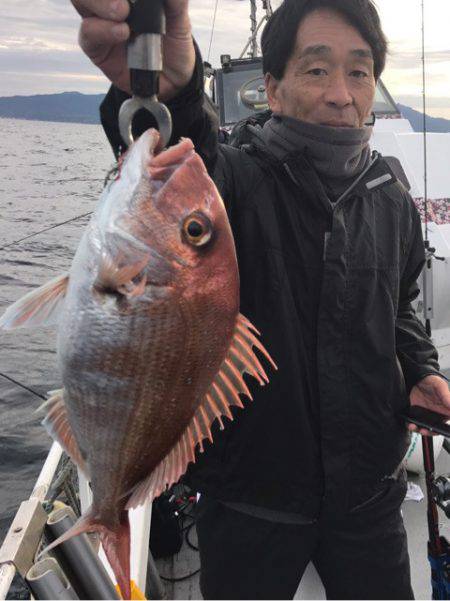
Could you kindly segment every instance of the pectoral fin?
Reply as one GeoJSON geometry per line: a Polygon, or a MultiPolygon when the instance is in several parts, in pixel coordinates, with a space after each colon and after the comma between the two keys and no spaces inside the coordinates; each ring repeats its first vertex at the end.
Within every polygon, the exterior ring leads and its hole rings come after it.
{"type": "Polygon", "coordinates": [[[212,442],[211,426],[216,417],[223,429],[223,415],[233,420],[233,415],[229,408],[234,405],[243,408],[242,402],[239,395],[244,394],[252,398],[249,390],[243,378],[245,372],[255,377],[262,386],[268,381],[267,375],[253,350],[253,346],[259,349],[276,370],[275,364],[259,340],[254,335],[259,333],[245,317],[239,314],[230,347],[220,369],[201,402],[184,433],[166,457],[154,470],[148,478],[139,483],[132,493],[126,508],[131,509],[147,501],[152,500],[177,481],[186,470],[189,463],[195,461],[195,449],[198,444],[203,452],[203,440],[207,438],[212,442]]]}
{"type": "Polygon", "coordinates": [[[97,290],[102,291],[115,291],[129,298],[143,294],[145,290],[146,282],[146,275],[141,272],[148,263],[149,257],[148,255],[134,262],[119,267],[113,259],[106,253],[104,253],[101,260],[97,277],[94,285],[97,290]]]}
{"type": "Polygon", "coordinates": [[[11,329],[22,327],[26,327],[47,326],[56,324],[63,304],[69,280],[68,274],[64,274],[52,280],[46,284],[30,292],[9,307],[0,319],[0,328],[11,329]]]}

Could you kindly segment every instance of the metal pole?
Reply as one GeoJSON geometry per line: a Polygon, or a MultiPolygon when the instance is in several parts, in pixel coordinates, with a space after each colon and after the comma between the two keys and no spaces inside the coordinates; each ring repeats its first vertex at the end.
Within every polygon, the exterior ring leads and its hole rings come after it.
{"type": "Polygon", "coordinates": [[[250,15],[251,27],[251,50],[249,54],[252,58],[256,58],[258,55],[258,46],[256,37],[257,33],[257,15],[256,0],[250,0],[251,11],[250,15]]]}
{"type": "Polygon", "coordinates": [[[273,12],[270,0],[263,0],[263,9],[265,10],[267,18],[269,19],[272,16],[273,12]]]}
{"type": "MultiPolygon", "coordinates": [[[[239,57],[239,58],[243,58],[248,48],[252,42],[252,35],[248,40],[246,44],[239,57]]],[[[267,18],[265,15],[260,21],[256,29],[256,35],[258,34],[259,30],[264,22],[268,19],[267,18]]]]}

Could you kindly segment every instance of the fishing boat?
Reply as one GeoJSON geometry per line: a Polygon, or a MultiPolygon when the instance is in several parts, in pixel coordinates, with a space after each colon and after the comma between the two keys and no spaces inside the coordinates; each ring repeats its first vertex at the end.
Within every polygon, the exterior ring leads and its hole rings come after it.
{"type": "MultiPolygon", "coordinates": [[[[421,214],[427,249],[427,264],[422,275],[422,294],[416,302],[416,310],[427,326],[439,351],[442,371],[450,378],[450,227],[450,175],[447,165],[450,154],[450,134],[417,133],[400,111],[381,80],[378,85],[373,111],[375,118],[372,148],[384,155],[398,159],[405,173],[405,180],[421,214]]],[[[90,502],[89,484],[81,473],[75,471],[58,443],[53,443],[30,497],[21,504],[0,550],[0,599],[5,599],[15,574],[19,573],[28,583],[37,598],[54,598],[37,595],[59,590],[60,599],[95,598],[112,598],[115,593],[113,573],[103,552],[84,535],[82,549],[72,549],[71,579],[57,564],[42,560],[36,562],[36,554],[41,547],[44,530],[59,524],[88,507],[90,502]],[[76,553],[88,555],[81,573],[73,566],[82,557],[76,553]],[[87,545],[94,550],[94,557],[86,551],[87,545]],[[57,502],[58,498],[64,498],[65,506],[57,502]],[[78,591],[88,590],[83,598],[78,591]],[[85,583],[87,573],[91,582],[85,583]]],[[[205,89],[217,108],[223,132],[229,132],[237,122],[267,108],[261,59],[258,55],[257,35],[272,9],[269,0],[263,0],[263,15],[258,24],[256,0],[251,0],[251,35],[240,57],[235,60],[225,53],[217,70],[206,64],[205,89]]],[[[199,558],[191,539],[176,555],[155,562],[149,550],[152,507],[146,504],[130,512],[131,534],[131,577],[134,582],[133,598],[152,598],[201,599],[198,582],[199,558]]],[[[403,512],[408,533],[414,591],[417,598],[430,598],[431,590],[426,548],[427,540],[425,507],[410,499],[404,503],[403,512]]],[[[415,434],[406,458],[412,484],[410,498],[420,499],[420,487],[424,487],[420,438],[415,434]]],[[[295,597],[299,599],[324,599],[324,590],[314,569],[309,566],[295,597]]],[[[444,443],[441,439],[434,442],[438,472],[450,472],[450,461],[447,452],[440,452],[444,443]]],[[[195,530],[190,527],[186,529],[195,537],[195,530]]],[[[445,524],[446,518],[442,512],[441,517],[445,524]]]]}

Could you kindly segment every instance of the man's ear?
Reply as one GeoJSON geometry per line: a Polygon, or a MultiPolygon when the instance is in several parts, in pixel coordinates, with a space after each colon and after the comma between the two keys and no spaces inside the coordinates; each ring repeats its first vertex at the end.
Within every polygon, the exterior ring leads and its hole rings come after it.
{"type": "Polygon", "coordinates": [[[280,112],[280,104],[278,98],[279,90],[278,92],[279,81],[273,76],[269,73],[266,73],[265,78],[265,85],[268,102],[270,109],[274,112],[280,112]]]}

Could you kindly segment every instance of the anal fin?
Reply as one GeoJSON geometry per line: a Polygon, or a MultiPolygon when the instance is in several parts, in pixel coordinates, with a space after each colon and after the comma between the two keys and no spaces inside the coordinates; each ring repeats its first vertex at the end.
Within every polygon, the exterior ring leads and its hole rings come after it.
{"type": "Polygon", "coordinates": [[[203,451],[203,440],[207,438],[212,442],[211,425],[216,418],[223,428],[222,416],[232,420],[233,416],[229,408],[233,406],[244,407],[239,395],[244,394],[252,398],[243,377],[244,372],[254,376],[263,386],[269,379],[253,350],[254,345],[261,352],[276,370],[276,365],[260,341],[254,335],[259,333],[246,318],[239,314],[236,324],[233,337],[227,354],[219,370],[186,429],[172,449],[148,477],[135,487],[126,506],[127,509],[135,508],[145,502],[152,500],[177,481],[185,472],[189,463],[195,461],[195,449],[198,444],[203,451]]]}

